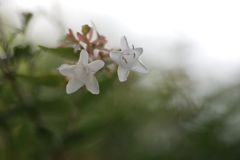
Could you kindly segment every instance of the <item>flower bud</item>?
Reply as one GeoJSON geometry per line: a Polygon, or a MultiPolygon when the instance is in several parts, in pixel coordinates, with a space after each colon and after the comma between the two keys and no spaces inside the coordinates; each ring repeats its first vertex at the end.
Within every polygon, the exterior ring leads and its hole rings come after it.
{"type": "Polygon", "coordinates": [[[89,32],[91,28],[92,27],[90,27],[86,24],[87,25],[83,25],[82,28],[82,32],[85,37],[89,32]]]}

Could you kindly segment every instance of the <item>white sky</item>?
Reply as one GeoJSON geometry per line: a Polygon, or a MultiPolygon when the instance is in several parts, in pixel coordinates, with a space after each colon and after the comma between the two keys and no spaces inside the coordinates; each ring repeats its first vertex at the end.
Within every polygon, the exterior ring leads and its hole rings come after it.
{"type": "MultiPolygon", "coordinates": [[[[74,29],[75,31],[80,30],[81,25],[86,23],[91,24],[91,20],[95,23],[99,31],[106,36],[109,41],[109,46],[114,47],[118,47],[121,36],[126,35],[130,44],[132,43],[136,46],[142,46],[144,50],[143,58],[150,59],[155,63],[159,62],[172,64],[171,60],[169,60],[166,46],[171,46],[180,42],[192,45],[196,48],[188,50],[185,56],[185,65],[189,65],[193,73],[198,72],[202,75],[207,74],[210,76],[214,75],[225,80],[234,75],[238,75],[240,67],[240,0],[140,0],[61,0],[0,0],[1,6],[0,13],[8,14],[9,17],[13,17],[17,10],[31,10],[37,12],[43,10],[51,15],[58,15],[64,22],[66,26],[74,29]]],[[[43,27],[36,25],[31,37],[35,37],[37,43],[42,43],[49,38],[43,32],[58,36],[58,33],[54,31],[53,27],[41,19],[43,27]]]]}

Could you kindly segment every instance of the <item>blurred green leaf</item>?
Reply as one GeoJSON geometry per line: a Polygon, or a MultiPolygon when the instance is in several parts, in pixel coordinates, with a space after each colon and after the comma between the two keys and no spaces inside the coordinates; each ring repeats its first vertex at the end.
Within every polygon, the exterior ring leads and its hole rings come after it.
{"type": "Polygon", "coordinates": [[[49,48],[39,45],[38,47],[44,51],[44,52],[54,55],[56,55],[69,60],[77,60],[79,57],[79,53],[74,53],[74,49],[72,48],[49,48]]]}
{"type": "Polygon", "coordinates": [[[103,94],[107,92],[111,88],[113,84],[117,79],[117,73],[115,72],[110,79],[109,77],[108,77],[104,75],[101,76],[103,77],[99,77],[99,78],[103,79],[99,81],[99,85],[101,93],[102,94],[97,95],[97,96],[93,94],[89,93],[91,92],[87,92],[80,98],[82,101],[82,103],[84,106],[87,105],[94,103],[96,103],[91,99],[95,99],[95,102],[98,98],[99,100],[103,94]]]}
{"type": "Polygon", "coordinates": [[[18,149],[22,151],[20,152],[28,152],[32,145],[36,145],[36,141],[34,141],[34,126],[32,122],[26,119],[22,118],[18,118],[17,120],[16,118],[14,125],[12,129],[12,134],[14,141],[15,144],[18,149]]]}
{"type": "Polygon", "coordinates": [[[23,80],[27,81],[40,85],[54,87],[58,86],[64,82],[65,77],[58,75],[46,75],[34,77],[33,76],[21,75],[17,75],[17,77],[22,79],[23,80]]]}
{"type": "Polygon", "coordinates": [[[32,57],[30,46],[26,46],[18,45],[20,46],[15,46],[14,49],[14,57],[15,59],[28,58],[32,57]]]}
{"type": "Polygon", "coordinates": [[[52,145],[54,142],[54,136],[55,136],[53,132],[47,128],[43,126],[37,126],[36,129],[36,134],[37,134],[40,139],[41,137],[42,144],[43,142],[49,144],[47,145],[52,145]]]}

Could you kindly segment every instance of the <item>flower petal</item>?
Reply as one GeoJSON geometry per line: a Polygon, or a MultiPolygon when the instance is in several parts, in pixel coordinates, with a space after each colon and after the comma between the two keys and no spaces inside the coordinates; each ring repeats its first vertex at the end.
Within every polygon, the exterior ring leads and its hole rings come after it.
{"type": "Polygon", "coordinates": [[[91,76],[91,77],[87,83],[85,84],[88,91],[89,91],[93,94],[99,94],[100,90],[99,92],[99,87],[97,79],[93,76],[91,76]]]}
{"type": "Polygon", "coordinates": [[[121,82],[126,81],[129,73],[129,69],[126,69],[121,66],[119,66],[118,69],[118,77],[121,82]]]}
{"type": "Polygon", "coordinates": [[[137,58],[143,53],[143,48],[136,48],[133,50],[136,55],[136,59],[137,58]]]}
{"type": "Polygon", "coordinates": [[[78,45],[77,43],[74,49],[74,53],[75,53],[79,50],[80,46],[79,42],[78,45]]]}
{"type": "Polygon", "coordinates": [[[120,64],[121,63],[120,59],[121,53],[120,51],[112,51],[110,52],[110,56],[114,61],[115,63],[120,64]]]}
{"type": "Polygon", "coordinates": [[[78,80],[74,77],[72,77],[69,81],[66,87],[66,90],[67,94],[70,94],[76,91],[84,85],[84,83],[78,80]]]}
{"type": "Polygon", "coordinates": [[[120,46],[121,44],[121,49],[122,51],[129,50],[131,49],[129,48],[127,40],[125,36],[124,35],[121,39],[120,46]]]}
{"type": "Polygon", "coordinates": [[[89,39],[88,37],[89,41],[91,41],[93,34],[93,28],[91,28],[88,35],[89,35],[89,39]]]}
{"type": "Polygon", "coordinates": [[[95,73],[103,67],[105,63],[101,60],[96,60],[87,65],[88,67],[91,71],[91,73],[95,74],[95,73]]]}
{"type": "Polygon", "coordinates": [[[60,73],[65,76],[73,76],[73,72],[76,66],[77,65],[72,65],[64,64],[62,65],[58,68],[60,73]]]}
{"type": "Polygon", "coordinates": [[[91,42],[93,44],[102,43],[106,43],[107,41],[104,36],[99,36],[95,41],[91,42]]]}
{"type": "Polygon", "coordinates": [[[69,33],[67,34],[68,38],[69,38],[74,41],[76,40],[76,39],[73,33],[72,29],[69,28],[69,33]]]}
{"type": "Polygon", "coordinates": [[[148,69],[139,61],[137,61],[133,67],[132,66],[131,70],[141,73],[148,73],[148,69]]]}
{"type": "Polygon", "coordinates": [[[78,61],[77,65],[87,65],[88,63],[88,59],[89,55],[88,55],[87,51],[82,49],[80,55],[79,61],[78,61]]]}
{"type": "Polygon", "coordinates": [[[69,35],[74,37],[74,35],[72,29],[69,28],[69,35]]]}
{"type": "Polygon", "coordinates": [[[88,43],[88,41],[83,35],[78,32],[77,31],[77,35],[79,39],[79,40],[85,43],[88,43]]]}

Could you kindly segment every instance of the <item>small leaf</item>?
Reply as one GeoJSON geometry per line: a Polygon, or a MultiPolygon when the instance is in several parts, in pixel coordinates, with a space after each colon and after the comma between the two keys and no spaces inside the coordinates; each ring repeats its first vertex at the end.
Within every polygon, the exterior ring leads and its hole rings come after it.
{"type": "Polygon", "coordinates": [[[56,55],[69,60],[77,60],[79,57],[80,52],[78,53],[74,53],[74,49],[72,48],[49,48],[39,45],[38,47],[44,51],[44,52],[54,55],[56,55]]]}

